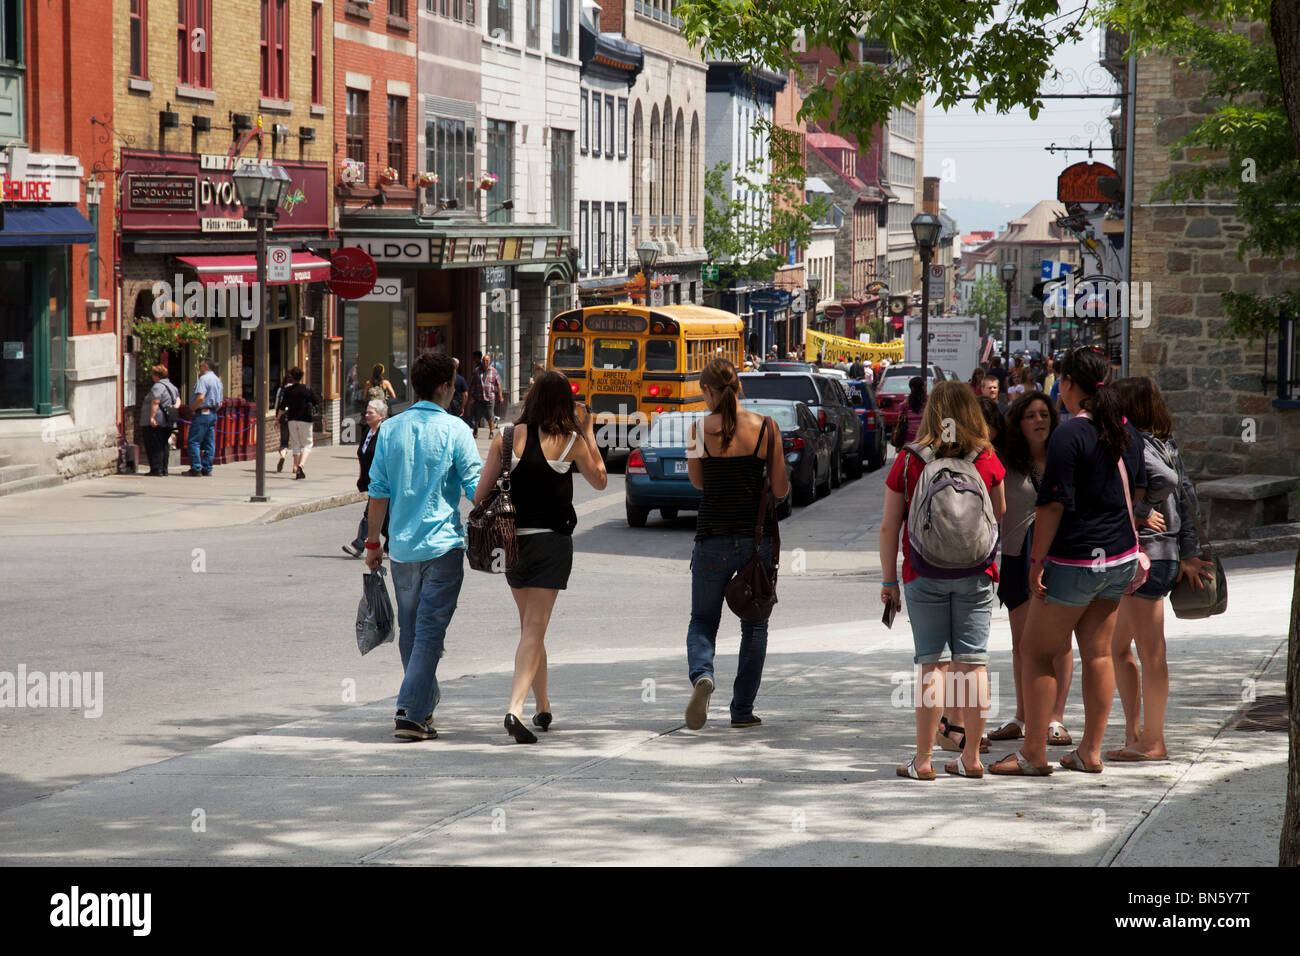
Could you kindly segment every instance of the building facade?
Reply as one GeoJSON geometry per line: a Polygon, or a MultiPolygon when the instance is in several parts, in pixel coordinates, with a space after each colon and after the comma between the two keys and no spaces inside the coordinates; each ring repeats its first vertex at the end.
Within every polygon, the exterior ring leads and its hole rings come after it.
{"type": "Polygon", "coordinates": [[[0,0],[0,200],[5,203],[0,229],[0,494],[113,470],[118,455],[118,312],[112,300],[112,214],[102,205],[113,180],[113,158],[103,134],[113,112],[112,94],[102,79],[112,73],[112,48],[100,42],[101,24],[114,16],[111,0],[87,0],[73,16],[70,6],[0,0]]]}

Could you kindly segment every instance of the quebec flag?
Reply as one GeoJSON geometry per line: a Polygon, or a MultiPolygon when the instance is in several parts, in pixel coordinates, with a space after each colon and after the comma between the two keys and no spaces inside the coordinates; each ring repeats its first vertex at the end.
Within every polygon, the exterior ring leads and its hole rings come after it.
{"type": "MultiPolygon", "coordinates": [[[[1068,263],[1043,259],[1041,263],[1041,278],[1044,282],[1061,278],[1072,272],[1072,265],[1068,263]]],[[[1045,305],[1054,304],[1060,310],[1064,310],[1067,305],[1067,287],[1063,286],[1049,292],[1045,298],[1045,305]]]]}

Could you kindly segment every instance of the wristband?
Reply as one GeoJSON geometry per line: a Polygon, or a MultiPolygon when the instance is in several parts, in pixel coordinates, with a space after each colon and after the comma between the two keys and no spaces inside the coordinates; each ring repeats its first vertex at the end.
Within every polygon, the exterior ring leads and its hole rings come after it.
{"type": "Polygon", "coordinates": [[[897,580],[889,582],[882,582],[882,587],[893,587],[898,586],[899,582],[897,580]]]}
{"type": "Polygon", "coordinates": [[[1044,561],[1039,559],[1035,559],[1031,557],[1030,560],[1030,565],[1040,565],[1044,563],[1044,561]]]}
{"type": "Polygon", "coordinates": [[[376,542],[372,543],[368,541],[364,544],[367,550],[378,550],[380,547],[380,543],[376,542]]]}

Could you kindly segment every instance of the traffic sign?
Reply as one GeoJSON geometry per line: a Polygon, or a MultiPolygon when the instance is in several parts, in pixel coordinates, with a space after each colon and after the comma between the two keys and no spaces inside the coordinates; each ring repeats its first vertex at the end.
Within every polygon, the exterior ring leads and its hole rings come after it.
{"type": "Polygon", "coordinates": [[[933,264],[929,266],[929,276],[931,281],[943,281],[945,273],[944,265],[938,264],[933,264]]]}
{"type": "Polygon", "coordinates": [[[664,305],[664,291],[662,287],[652,289],[651,294],[651,305],[660,307],[664,305]]]}
{"type": "Polygon", "coordinates": [[[266,277],[268,282],[275,283],[287,283],[291,281],[292,268],[291,263],[291,249],[287,246],[270,246],[267,251],[266,277]]]}
{"type": "Polygon", "coordinates": [[[719,277],[719,267],[714,264],[705,264],[702,268],[702,276],[703,280],[717,282],[719,277]]]}

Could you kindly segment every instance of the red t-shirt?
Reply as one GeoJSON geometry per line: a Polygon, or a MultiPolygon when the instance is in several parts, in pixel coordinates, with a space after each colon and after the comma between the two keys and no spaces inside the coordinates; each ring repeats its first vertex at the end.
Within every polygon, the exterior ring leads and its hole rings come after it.
{"type": "MultiPolygon", "coordinates": [[[[922,459],[907,451],[903,451],[896,459],[886,480],[886,488],[904,494],[905,503],[902,531],[902,543],[903,563],[901,582],[906,583],[915,579],[919,575],[911,568],[907,543],[907,510],[924,465],[922,459]],[[903,487],[903,472],[905,463],[907,471],[907,487],[903,487]]],[[[985,449],[974,461],[977,470],[989,490],[1001,483],[1005,477],[1005,468],[991,449],[985,449]]],[[[999,580],[996,561],[986,570],[995,582],[999,580]]]]}

